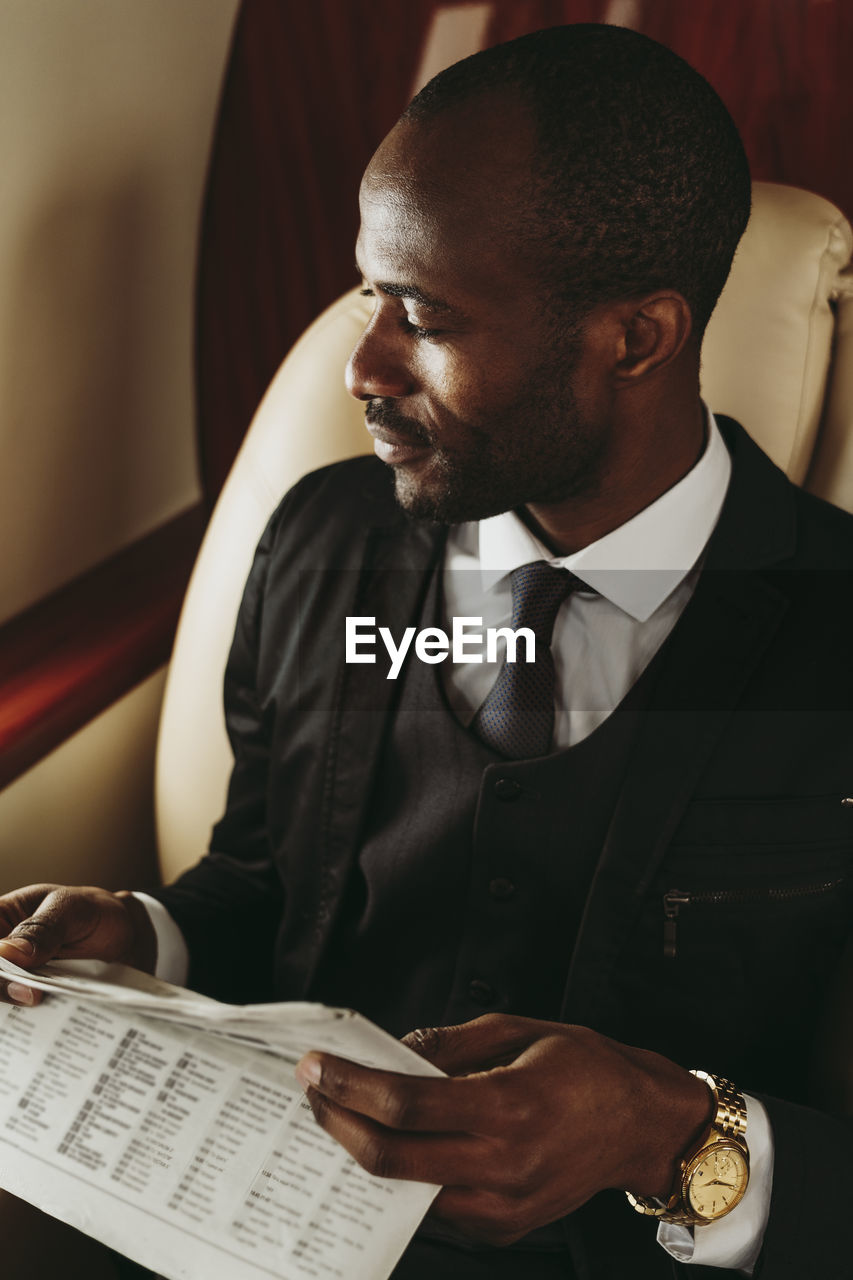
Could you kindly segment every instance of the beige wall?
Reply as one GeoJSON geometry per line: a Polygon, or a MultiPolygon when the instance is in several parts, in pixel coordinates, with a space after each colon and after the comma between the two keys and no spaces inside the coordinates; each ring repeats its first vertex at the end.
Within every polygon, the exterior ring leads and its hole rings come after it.
{"type": "Polygon", "coordinates": [[[195,456],[191,367],[192,293],[201,196],[213,122],[237,0],[0,0],[0,458],[0,543],[5,549],[0,585],[0,622],[191,504],[200,495],[195,456]]]}
{"type": "MultiPolygon", "coordinates": [[[[0,544],[4,549],[0,582],[0,622],[195,502],[200,494],[195,455],[192,374],[193,286],[203,185],[220,87],[238,0],[0,0],[0,544]]],[[[152,800],[154,748],[164,674],[158,672],[0,794],[0,891],[37,879],[101,883],[111,887],[149,882],[156,873],[152,800]]]]}
{"type": "Polygon", "coordinates": [[[165,675],[161,670],[120,700],[0,793],[0,893],[32,882],[92,883],[111,888],[139,887],[156,882],[153,809],[153,767],[156,731],[165,675]]]}

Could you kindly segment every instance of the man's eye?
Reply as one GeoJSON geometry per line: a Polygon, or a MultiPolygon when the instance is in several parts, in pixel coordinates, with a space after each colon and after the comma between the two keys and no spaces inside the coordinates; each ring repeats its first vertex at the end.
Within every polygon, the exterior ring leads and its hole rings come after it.
{"type": "MultiPolygon", "coordinates": [[[[441,335],[442,330],[417,325],[405,314],[400,320],[400,324],[405,332],[414,336],[420,340],[433,339],[441,335]]],[[[359,295],[366,298],[375,298],[376,294],[373,289],[365,285],[359,291],[359,295]]]]}
{"type": "Polygon", "coordinates": [[[440,335],[442,331],[438,329],[428,328],[414,324],[410,319],[406,318],[402,323],[407,332],[412,334],[419,339],[429,339],[434,338],[440,335]]]}

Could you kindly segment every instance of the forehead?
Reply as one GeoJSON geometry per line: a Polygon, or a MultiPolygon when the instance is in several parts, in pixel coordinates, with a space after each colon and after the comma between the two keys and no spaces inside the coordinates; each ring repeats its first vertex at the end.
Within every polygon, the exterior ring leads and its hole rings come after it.
{"type": "Polygon", "coordinates": [[[513,281],[529,280],[532,272],[522,243],[525,224],[532,216],[529,199],[533,141],[532,128],[525,119],[502,109],[481,104],[465,113],[448,113],[426,124],[401,121],[382,144],[365,172],[360,193],[361,226],[357,248],[359,266],[371,279],[395,278],[413,271],[452,279],[459,290],[485,295],[501,293],[513,281]]]}

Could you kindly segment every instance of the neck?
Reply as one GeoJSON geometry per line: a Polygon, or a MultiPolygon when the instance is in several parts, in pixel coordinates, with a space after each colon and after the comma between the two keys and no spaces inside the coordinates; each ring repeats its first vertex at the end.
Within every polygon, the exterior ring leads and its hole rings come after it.
{"type": "Polygon", "coordinates": [[[518,511],[519,516],[545,545],[557,555],[569,555],[591,544],[628,521],[680,481],[696,464],[704,451],[707,433],[703,408],[697,396],[693,405],[684,407],[684,413],[669,414],[653,423],[633,423],[630,430],[613,431],[612,437],[618,444],[600,459],[596,473],[582,491],[559,502],[546,504],[531,503],[518,511]]]}

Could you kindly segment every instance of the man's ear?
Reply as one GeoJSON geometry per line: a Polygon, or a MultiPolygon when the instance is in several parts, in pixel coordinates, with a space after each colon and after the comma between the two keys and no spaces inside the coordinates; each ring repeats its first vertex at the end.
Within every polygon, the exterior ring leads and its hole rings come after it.
{"type": "Polygon", "coordinates": [[[692,316],[689,305],[683,296],[676,291],[666,290],[649,295],[638,301],[620,303],[622,333],[613,374],[623,387],[634,384],[675,361],[689,343],[693,332],[692,316]]]}

